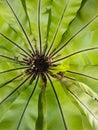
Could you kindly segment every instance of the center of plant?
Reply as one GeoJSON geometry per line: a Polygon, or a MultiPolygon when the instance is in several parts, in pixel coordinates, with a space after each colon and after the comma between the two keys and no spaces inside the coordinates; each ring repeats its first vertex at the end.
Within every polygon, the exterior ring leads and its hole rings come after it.
{"type": "Polygon", "coordinates": [[[34,58],[34,67],[35,71],[38,71],[39,73],[43,72],[47,72],[49,68],[49,65],[48,58],[43,55],[42,56],[38,55],[37,54],[34,58]]]}
{"type": "Polygon", "coordinates": [[[26,70],[26,73],[30,74],[34,73],[38,74],[39,73],[44,73],[48,72],[49,68],[51,65],[50,66],[51,60],[49,58],[44,55],[35,54],[31,59],[31,57],[24,59],[27,63],[28,66],[29,64],[29,69],[26,70]]]}

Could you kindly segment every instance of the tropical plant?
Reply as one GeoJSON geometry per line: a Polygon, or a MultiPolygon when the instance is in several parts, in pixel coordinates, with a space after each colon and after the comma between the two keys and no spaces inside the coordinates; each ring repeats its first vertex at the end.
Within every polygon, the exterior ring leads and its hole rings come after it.
{"type": "Polygon", "coordinates": [[[0,0],[0,130],[98,130],[98,94],[98,62],[97,58],[98,52],[98,0],[0,0]]]}

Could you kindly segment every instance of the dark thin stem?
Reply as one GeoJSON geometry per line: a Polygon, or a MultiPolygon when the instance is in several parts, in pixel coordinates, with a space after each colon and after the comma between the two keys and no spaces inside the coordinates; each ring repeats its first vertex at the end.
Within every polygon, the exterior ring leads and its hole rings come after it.
{"type": "Polygon", "coordinates": [[[11,57],[0,54],[0,58],[1,57],[8,59],[12,61],[16,61],[16,59],[15,58],[11,58],[11,57]]]}
{"type": "Polygon", "coordinates": [[[2,85],[0,85],[0,89],[1,88],[12,82],[17,79],[21,77],[22,76],[24,75],[22,74],[18,74],[20,75],[16,76],[2,85]]]}
{"type": "Polygon", "coordinates": [[[45,54],[48,47],[48,44],[46,43],[43,50],[43,54],[46,58],[46,54],[45,54]]]}
{"type": "Polygon", "coordinates": [[[86,109],[88,110],[86,111],[90,111],[89,112],[94,118],[98,123],[98,120],[95,116],[89,109],[78,97],[78,96],[75,95],[72,91],[67,88],[67,89],[71,95],[75,98],[76,98],[76,101],[77,99],[79,103],[86,109]]]}
{"type": "Polygon", "coordinates": [[[61,61],[73,56],[81,53],[90,51],[95,50],[97,50],[98,48],[98,47],[92,47],[94,48],[89,48],[78,51],[68,55],[62,58],[56,60],[50,63],[53,63],[61,61]]]}
{"type": "Polygon", "coordinates": [[[30,46],[34,54],[35,54],[35,52],[32,45],[26,32],[21,23],[13,9],[10,4],[8,0],[6,0],[7,3],[12,12],[16,19],[22,30],[30,46]]]}
{"type": "Polygon", "coordinates": [[[67,130],[66,122],[65,121],[63,113],[59,99],[56,92],[53,84],[51,79],[50,78],[48,74],[47,75],[47,76],[49,80],[53,90],[58,104],[62,118],[65,130],[67,130]]]}
{"type": "Polygon", "coordinates": [[[38,30],[39,36],[40,48],[40,55],[42,55],[42,45],[41,34],[41,30],[40,23],[41,25],[40,20],[40,12],[41,0],[38,0],[38,30]]]}
{"type": "Polygon", "coordinates": [[[27,62],[18,60],[17,58],[14,58],[0,54],[0,57],[2,57],[12,61],[16,62],[20,64],[27,64],[27,62]]]}
{"type": "Polygon", "coordinates": [[[32,97],[34,93],[38,82],[39,77],[38,75],[36,82],[32,91],[29,97],[29,99],[28,99],[23,111],[18,124],[17,129],[18,130],[19,130],[19,128],[21,124],[22,120],[27,108],[32,97]]]}
{"type": "Polygon", "coordinates": [[[81,32],[90,24],[98,17],[98,14],[93,18],[85,25],[78,31],[69,39],[68,40],[65,44],[64,44],[58,49],[50,55],[50,59],[51,58],[58,53],[63,49],[64,49],[65,46],[71,42],[69,41],[71,41],[81,32]]]}
{"type": "Polygon", "coordinates": [[[60,26],[62,21],[67,8],[68,4],[70,0],[68,0],[65,6],[62,14],[59,22],[55,33],[52,40],[51,44],[46,54],[46,57],[48,55],[51,50],[57,36],[60,26]]]}
{"type": "Polygon", "coordinates": [[[36,78],[36,75],[38,74],[34,73],[33,74],[33,75],[29,83],[30,86],[36,78]]]}
{"type": "Polygon", "coordinates": [[[26,54],[31,57],[31,55],[20,46],[16,43],[10,39],[5,35],[0,32],[0,35],[4,37],[6,39],[12,44],[14,45],[26,54]]]}
{"type": "Polygon", "coordinates": [[[0,74],[2,74],[14,71],[24,69],[29,68],[27,67],[23,67],[19,68],[15,68],[7,70],[0,72],[0,74]]]}
{"type": "Polygon", "coordinates": [[[67,76],[63,76],[66,78],[71,80],[76,81],[74,78],[67,76]]]}
{"type": "Polygon", "coordinates": [[[4,102],[12,95],[25,83],[26,83],[26,82],[31,76],[30,74],[22,83],[17,86],[19,87],[17,87],[8,95],[0,102],[0,105],[4,102]]]}
{"type": "Polygon", "coordinates": [[[26,61],[16,60],[20,65],[26,65],[27,67],[27,62],[26,61]]]}
{"type": "Polygon", "coordinates": [[[96,80],[98,81],[98,79],[91,76],[85,74],[72,71],[68,70],[67,71],[67,72],[78,75],[86,77],[91,79],[96,80]]]}
{"type": "Polygon", "coordinates": [[[27,58],[27,55],[26,55],[22,53],[19,54],[21,55],[26,58],[27,58]]]}

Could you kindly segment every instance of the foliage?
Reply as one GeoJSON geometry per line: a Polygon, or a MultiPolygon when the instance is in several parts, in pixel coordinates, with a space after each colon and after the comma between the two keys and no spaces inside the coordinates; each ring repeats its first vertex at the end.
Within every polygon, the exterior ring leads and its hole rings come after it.
{"type": "Polygon", "coordinates": [[[32,0],[1,0],[0,3],[0,102],[0,130],[98,130],[98,109],[97,111],[98,103],[98,77],[98,62],[97,58],[98,52],[98,0],[32,0]],[[32,75],[32,80],[30,80],[31,76],[27,74],[28,66],[24,62],[27,57],[31,57],[35,51],[41,54],[41,50],[48,57],[49,62],[54,66],[49,67],[49,72],[45,72],[45,76],[42,75],[42,73],[34,79],[34,75],[32,75]]]}

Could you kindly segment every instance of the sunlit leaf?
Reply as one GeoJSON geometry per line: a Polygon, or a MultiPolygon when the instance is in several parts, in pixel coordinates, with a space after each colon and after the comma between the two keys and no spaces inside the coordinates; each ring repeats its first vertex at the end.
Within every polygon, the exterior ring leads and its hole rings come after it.
{"type": "Polygon", "coordinates": [[[98,109],[97,111],[98,103],[98,62],[97,58],[98,54],[98,0],[31,0],[0,0],[0,130],[98,130],[98,109]]]}

